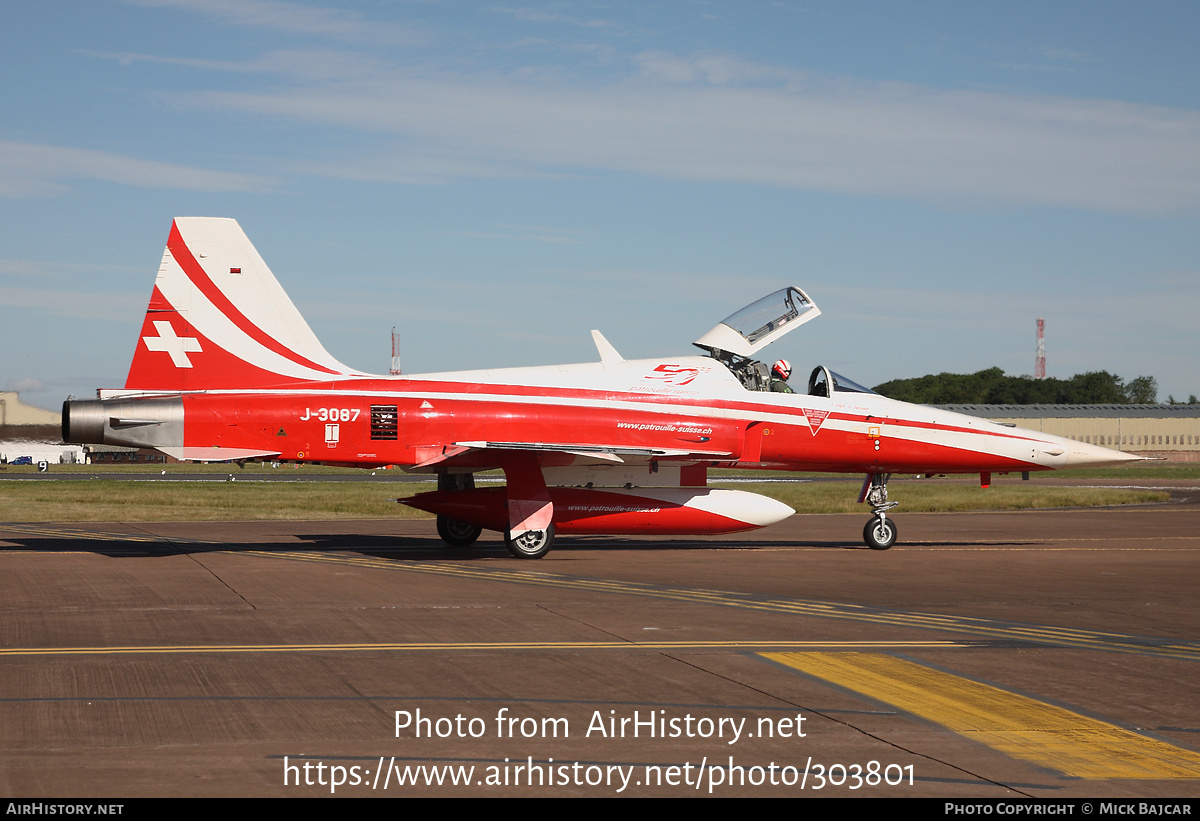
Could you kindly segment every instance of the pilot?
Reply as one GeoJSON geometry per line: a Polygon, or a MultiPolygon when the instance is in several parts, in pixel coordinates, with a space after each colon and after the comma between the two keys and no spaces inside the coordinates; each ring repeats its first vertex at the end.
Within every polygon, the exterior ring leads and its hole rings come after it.
{"type": "Polygon", "coordinates": [[[787,381],[791,374],[792,369],[790,363],[786,360],[780,359],[773,365],[769,385],[770,392],[790,393],[795,393],[787,381]]]}

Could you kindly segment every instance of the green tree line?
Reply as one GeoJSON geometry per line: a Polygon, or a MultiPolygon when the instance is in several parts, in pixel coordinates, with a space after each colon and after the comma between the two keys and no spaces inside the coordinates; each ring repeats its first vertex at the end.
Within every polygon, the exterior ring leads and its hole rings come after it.
{"type": "MultiPolygon", "coordinates": [[[[1153,376],[1139,376],[1127,382],[1118,376],[1104,371],[1084,373],[1065,379],[1049,378],[1037,379],[1027,376],[1006,376],[1001,368],[994,367],[971,374],[956,374],[946,373],[886,382],[873,388],[880,394],[903,401],[924,404],[1150,404],[1157,402],[1157,382],[1153,376]]],[[[1196,397],[1192,396],[1189,401],[1196,402],[1196,397]]]]}

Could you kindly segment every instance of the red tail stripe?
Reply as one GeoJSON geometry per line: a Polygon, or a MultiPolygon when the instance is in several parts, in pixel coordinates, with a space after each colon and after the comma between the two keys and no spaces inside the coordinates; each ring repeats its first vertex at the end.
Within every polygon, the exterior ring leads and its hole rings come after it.
{"type": "Polygon", "coordinates": [[[193,284],[224,314],[229,318],[243,331],[261,345],[297,364],[328,374],[337,374],[340,372],[311,361],[286,347],[268,335],[252,322],[233,304],[210,278],[188,248],[177,226],[173,223],[168,242],[168,249],[193,284]]]}

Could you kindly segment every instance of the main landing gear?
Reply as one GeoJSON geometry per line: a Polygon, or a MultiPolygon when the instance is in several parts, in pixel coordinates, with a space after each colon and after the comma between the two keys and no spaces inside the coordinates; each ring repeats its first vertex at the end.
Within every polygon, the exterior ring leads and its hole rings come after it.
{"type": "Polygon", "coordinates": [[[896,507],[899,503],[887,501],[887,484],[890,474],[870,474],[864,482],[859,501],[871,504],[873,517],[866,523],[863,533],[864,543],[873,550],[887,550],[896,542],[897,530],[894,520],[887,518],[886,512],[896,507]]]}
{"type": "MultiPolygon", "coordinates": [[[[553,546],[555,535],[553,503],[535,454],[518,452],[508,455],[503,467],[507,481],[505,492],[503,514],[507,521],[504,537],[506,548],[515,558],[538,559],[547,554],[553,546]]],[[[474,491],[473,475],[469,473],[441,473],[438,479],[438,501],[450,514],[458,513],[462,518],[437,512],[437,532],[448,547],[463,548],[474,544],[482,533],[482,524],[498,530],[497,511],[488,509],[489,499],[494,502],[499,499],[487,493],[466,495],[465,491],[474,491]],[[453,498],[456,493],[465,493],[460,505],[453,498]]]]}
{"type": "Polygon", "coordinates": [[[511,537],[511,531],[505,531],[505,544],[511,555],[517,558],[535,559],[540,558],[547,554],[552,548],[555,534],[554,524],[551,522],[545,530],[527,530],[515,538],[511,537]]]}
{"type": "Polygon", "coordinates": [[[461,548],[470,546],[478,539],[482,532],[482,528],[478,526],[442,515],[438,515],[436,523],[438,534],[448,547],[461,548]]]}
{"type": "MultiPolygon", "coordinates": [[[[464,548],[474,544],[483,531],[481,527],[453,518],[439,514],[436,518],[437,533],[449,548],[464,548]]],[[[475,488],[473,474],[454,474],[444,473],[438,475],[438,491],[469,490],[475,488]]]]}

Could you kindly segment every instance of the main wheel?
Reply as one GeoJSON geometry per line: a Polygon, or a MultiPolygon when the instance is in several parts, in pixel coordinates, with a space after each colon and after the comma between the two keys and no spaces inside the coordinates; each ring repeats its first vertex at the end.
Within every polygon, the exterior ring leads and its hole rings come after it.
{"type": "Polygon", "coordinates": [[[511,537],[509,532],[505,532],[505,543],[510,553],[516,558],[534,559],[541,558],[549,552],[553,544],[555,530],[552,522],[545,531],[527,531],[515,539],[511,537]]]}
{"type": "Polygon", "coordinates": [[[457,548],[466,547],[474,543],[481,536],[482,528],[472,524],[448,517],[439,515],[437,519],[437,533],[448,546],[457,548]]]}
{"type": "Polygon", "coordinates": [[[897,536],[897,530],[894,520],[880,517],[873,517],[864,528],[863,534],[865,545],[874,550],[887,550],[895,543],[897,536]]]}

